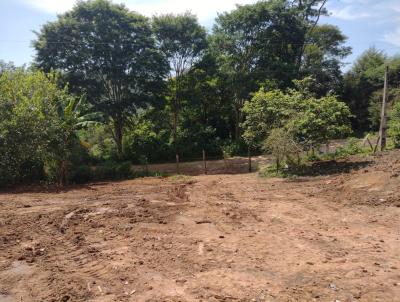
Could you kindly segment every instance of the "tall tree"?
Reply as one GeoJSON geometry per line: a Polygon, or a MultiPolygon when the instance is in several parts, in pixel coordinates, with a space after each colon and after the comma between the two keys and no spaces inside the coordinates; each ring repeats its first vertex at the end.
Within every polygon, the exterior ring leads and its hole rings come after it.
{"type": "Polygon", "coordinates": [[[178,131],[179,117],[182,106],[182,82],[183,78],[192,67],[202,56],[207,45],[206,35],[206,31],[198,22],[197,17],[189,13],[178,15],[170,14],[159,16],[153,18],[153,27],[157,40],[159,48],[165,55],[168,59],[170,64],[169,82],[171,90],[170,105],[173,116],[172,129],[173,127],[173,138],[177,155],[178,153],[178,131]]]}
{"type": "Polygon", "coordinates": [[[16,67],[13,62],[6,62],[2,60],[0,60],[0,75],[1,75],[7,71],[15,71],[16,69],[16,67]]]}
{"type": "Polygon", "coordinates": [[[46,71],[53,69],[60,70],[71,84],[72,88],[78,92],[86,94],[88,101],[93,104],[95,109],[104,113],[111,121],[113,125],[113,135],[117,148],[119,156],[122,156],[122,144],[123,132],[126,116],[134,113],[137,108],[153,101],[157,98],[163,87],[164,79],[168,69],[164,56],[157,50],[148,19],[136,13],[129,11],[125,6],[113,4],[107,0],[90,0],[85,2],[78,2],[72,10],[58,16],[57,21],[46,23],[38,34],[34,45],[36,52],[36,64],[46,71]]]}
{"type": "Polygon", "coordinates": [[[353,128],[360,132],[370,130],[369,112],[368,109],[371,97],[375,91],[382,89],[383,83],[384,65],[388,58],[383,52],[371,47],[361,55],[356,61],[350,70],[344,75],[344,83],[343,98],[349,106],[354,116],[353,121],[353,128]]]}
{"type": "Polygon", "coordinates": [[[317,25],[320,15],[326,13],[324,6],[326,1],[300,1],[272,0],[270,1],[260,1],[254,4],[239,6],[231,12],[218,15],[213,31],[213,46],[216,50],[221,68],[226,74],[234,95],[233,101],[236,123],[236,139],[240,139],[240,130],[239,126],[243,118],[241,109],[245,101],[249,99],[251,94],[264,85],[284,88],[292,85],[292,80],[298,77],[308,33],[317,25]]]}
{"type": "Polygon", "coordinates": [[[338,94],[342,88],[343,78],[341,68],[344,66],[343,59],[351,53],[351,48],[345,45],[347,37],[343,35],[338,27],[331,25],[325,24],[315,26],[312,30],[307,33],[305,46],[302,52],[302,59],[299,72],[300,78],[308,76],[311,76],[318,80],[313,87],[310,87],[314,93],[320,96],[326,95],[328,93],[334,93],[338,94]]]}

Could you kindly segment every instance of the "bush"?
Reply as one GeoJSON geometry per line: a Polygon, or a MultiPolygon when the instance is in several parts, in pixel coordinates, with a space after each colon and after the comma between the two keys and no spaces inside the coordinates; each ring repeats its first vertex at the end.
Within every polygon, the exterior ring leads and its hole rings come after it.
{"type": "Polygon", "coordinates": [[[74,167],[74,168],[69,174],[68,180],[69,182],[79,184],[86,183],[92,180],[94,176],[91,167],[87,165],[81,165],[83,166],[74,167]]]}
{"type": "Polygon", "coordinates": [[[93,180],[113,180],[124,179],[133,177],[133,173],[131,167],[131,163],[129,162],[124,162],[120,163],[109,161],[110,162],[105,162],[104,164],[97,166],[93,169],[93,180]]]}
{"type": "MultiPolygon", "coordinates": [[[[302,150],[299,144],[295,140],[292,134],[286,130],[282,128],[276,128],[271,130],[270,134],[264,143],[263,148],[265,151],[270,152],[275,159],[276,165],[276,170],[279,171],[283,161],[285,161],[292,166],[296,166],[296,161],[294,161],[292,157],[295,156],[300,157],[300,153],[302,150]]],[[[300,164],[300,159],[297,163],[300,164]]]]}
{"type": "Polygon", "coordinates": [[[335,152],[327,154],[325,157],[329,159],[346,158],[351,155],[362,154],[364,154],[370,152],[370,149],[363,148],[360,144],[360,143],[359,139],[355,138],[350,138],[346,144],[342,147],[336,148],[335,152]]]}
{"type": "Polygon", "coordinates": [[[304,93],[300,91],[290,90],[286,92],[279,90],[265,92],[261,90],[254,95],[250,101],[245,102],[243,109],[246,119],[242,125],[244,130],[243,137],[249,144],[257,145],[263,142],[270,134],[273,129],[281,128],[285,131],[291,133],[298,144],[302,145],[304,149],[317,146],[328,142],[332,139],[344,137],[351,133],[350,118],[352,116],[347,105],[340,101],[334,96],[330,95],[319,98],[304,93]]]}
{"type": "Polygon", "coordinates": [[[98,165],[92,167],[88,165],[82,165],[73,167],[70,169],[68,181],[72,183],[79,184],[86,183],[90,181],[116,180],[133,178],[137,175],[132,172],[131,165],[130,161],[122,162],[118,162],[108,161],[98,165]]]}

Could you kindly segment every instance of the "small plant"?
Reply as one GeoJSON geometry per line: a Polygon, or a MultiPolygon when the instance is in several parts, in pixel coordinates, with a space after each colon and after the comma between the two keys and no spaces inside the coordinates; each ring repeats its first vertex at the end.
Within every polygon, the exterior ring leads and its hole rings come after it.
{"type": "Polygon", "coordinates": [[[284,178],[288,177],[289,173],[288,175],[287,171],[280,169],[282,170],[277,170],[275,165],[273,164],[274,165],[269,165],[261,167],[259,171],[259,176],[266,178],[273,178],[277,177],[280,178],[284,178]]]}
{"type": "Polygon", "coordinates": [[[293,166],[300,164],[300,157],[301,148],[296,142],[290,132],[285,129],[281,128],[272,129],[270,134],[264,143],[263,150],[271,153],[275,160],[277,173],[282,167],[284,162],[293,166]],[[293,160],[293,157],[297,157],[298,161],[297,162],[293,160]]]}
{"type": "Polygon", "coordinates": [[[185,182],[191,180],[191,177],[187,175],[178,174],[176,175],[170,176],[169,179],[174,182],[185,182]]]}
{"type": "Polygon", "coordinates": [[[371,151],[369,147],[367,148],[361,146],[359,139],[355,138],[350,138],[347,143],[343,146],[338,148],[333,152],[327,154],[323,156],[323,159],[327,159],[332,160],[342,158],[346,158],[351,155],[364,154],[369,154],[371,151]]]}

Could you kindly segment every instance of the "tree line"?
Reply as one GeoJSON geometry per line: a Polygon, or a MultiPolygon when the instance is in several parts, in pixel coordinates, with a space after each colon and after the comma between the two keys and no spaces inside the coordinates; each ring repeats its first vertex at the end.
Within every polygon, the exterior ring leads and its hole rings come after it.
{"type": "Polygon", "coordinates": [[[37,54],[30,68],[18,68],[4,62],[0,64],[0,152],[0,185],[40,179],[54,180],[63,183],[89,177],[90,166],[119,161],[117,166],[104,167],[103,174],[127,175],[128,165],[120,164],[126,161],[137,163],[174,160],[176,153],[184,160],[200,156],[202,149],[212,156],[219,156],[223,153],[240,154],[251,148],[254,153],[273,148],[277,139],[288,138],[280,144],[290,151],[311,149],[332,139],[376,129],[384,64],[391,64],[391,99],[397,99],[399,57],[390,58],[376,49],[368,49],[343,76],[344,59],[352,52],[346,44],[347,37],[336,26],[320,23],[321,16],[327,16],[326,0],[278,0],[262,1],[249,5],[239,5],[232,11],[218,14],[211,31],[207,31],[192,13],[160,15],[148,18],[121,5],[105,0],[78,1],[74,8],[46,24],[37,32],[33,46],[37,54]]]}

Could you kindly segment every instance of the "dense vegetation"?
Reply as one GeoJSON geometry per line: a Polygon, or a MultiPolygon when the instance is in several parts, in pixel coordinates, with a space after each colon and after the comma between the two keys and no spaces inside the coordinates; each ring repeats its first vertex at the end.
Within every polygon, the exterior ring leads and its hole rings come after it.
{"type": "Polygon", "coordinates": [[[236,10],[219,14],[211,31],[207,31],[191,13],[158,16],[151,19],[106,0],[79,1],[72,10],[58,16],[56,21],[45,24],[40,30],[34,43],[36,56],[31,68],[18,68],[9,63],[0,62],[0,185],[44,180],[62,183],[131,176],[130,163],[173,161],[178,154],[183,161],[200,157],[203,149],[210,156],[220,156],[224,153],[241,154],[250,149],[254,152],[271,151],[279,161],[281,157],[291,158],[303,151],[312,150],[334,138],[346,137],[353,131],[360,133],[377,130],[385,63],[390,65],[390,101],[394,108],[389,133],[400,146],[399,82],[400,57],[390,58],[376,49],[369,49],[360,57],[346,74],[342,74],[343,61],[352,50],[346,46],[346,38],[337,27],[327,24],[319,24],[320,17],[328,14],[325,0],[290,1],[286,0],[260,1],[254,4],[237,6],[236,10]]]}

